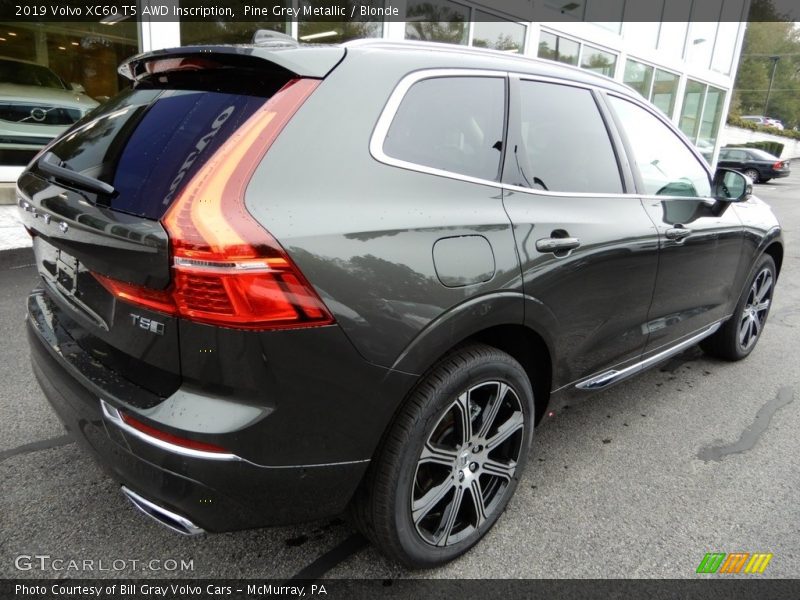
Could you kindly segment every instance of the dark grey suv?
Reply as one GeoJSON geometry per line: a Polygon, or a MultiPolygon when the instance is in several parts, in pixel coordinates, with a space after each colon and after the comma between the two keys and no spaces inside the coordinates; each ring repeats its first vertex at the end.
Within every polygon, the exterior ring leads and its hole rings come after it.
{"type": "Polygon", "coordinates": [[[432,45],[368,42],[339,46],[276,49],[254,46],[185,47],[137,56],[120,67],[132,88],[98,108],[44,150],[18,180],[19,205],[32,236],[41,282],[28,299],[28,325],[34,370],[46,395],[65,423],[108,468],[136,507],[181,533],[215,532],[318,518],[349,509],[359,528],[388,555],[414,567],[438,565],[466,551],[492,527],[513,494],[528,457],[535,423],[569,399],[616,383],[696,343],[723,359],[742,359],[752,351],[765,324],[783,255],[780,226],[743,176],[727,170],[712,174],[699,154],[659,112],[621,84],[577,69],[491,52],[432,45]]]}

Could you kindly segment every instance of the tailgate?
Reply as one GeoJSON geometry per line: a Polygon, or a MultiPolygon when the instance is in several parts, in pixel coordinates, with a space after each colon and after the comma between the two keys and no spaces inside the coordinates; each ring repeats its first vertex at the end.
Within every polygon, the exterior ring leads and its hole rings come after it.
{"type": "Polygon", "coordinates": [[[204,51],[188,48],[135,57],[120,69],[134,80],[132,88],[103,104],[53,142],[29,166],[18,181],[18,201],[24,223],[33,237],[37,266],[48,297],[60,312],[58,320],[77,344],[99,364],[162,398],[172,394],[181,383],[178,320],[166,301],[174,284],[170,240],[160,220],[187,184],[224,143],[277,91],[297,75],[287,67],[307,61],[308,69],[328,70],[341,59],[342,49],[324,55],[297,51],[280,54],[281,60],[269,60],[274,53],[259,49],[204,51]]]}

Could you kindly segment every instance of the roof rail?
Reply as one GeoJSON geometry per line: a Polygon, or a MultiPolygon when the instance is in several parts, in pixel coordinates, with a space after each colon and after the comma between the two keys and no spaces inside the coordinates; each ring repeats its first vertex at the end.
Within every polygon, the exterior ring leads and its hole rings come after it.
{"type": "Polygon", "coordinates": [[[414,40],[389,40],[381,38],[367,38],[353,40],[340,44],[342,47],[368,47],[428,50],[436,50],[478,55],[484,56],[488,54],[507,58],[538,61],[539,59],[535,57],[526,56],[515,51],[504,51],[449,43],[414,40]]]}

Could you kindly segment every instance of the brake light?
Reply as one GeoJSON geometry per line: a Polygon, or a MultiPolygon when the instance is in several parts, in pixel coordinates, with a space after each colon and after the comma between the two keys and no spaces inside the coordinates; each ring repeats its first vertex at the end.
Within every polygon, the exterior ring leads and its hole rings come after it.
{"type": "Polygon", "coordinates": [[[97,277],[115,296],[129,302],[203,323],[245,329],[295,328],[331,324],[333,318],[319,297],[277,241],[248,212],[244,203],[244,194],[255,169],[289,120],[320,83],[314,80],[296,79],[289,82],[259,109],[227,140],[186,185],[162,219],[170,239],[173,281],[167,290],[161,292],[101,277],[97,277]]]}
{"type": "Polygon", "coordinates": [[[782,161],[777,161],[779,162],[775,162],[772,166],[772,168],[776,170],[779,169],[783,168],[784,164],[782,161]]]}

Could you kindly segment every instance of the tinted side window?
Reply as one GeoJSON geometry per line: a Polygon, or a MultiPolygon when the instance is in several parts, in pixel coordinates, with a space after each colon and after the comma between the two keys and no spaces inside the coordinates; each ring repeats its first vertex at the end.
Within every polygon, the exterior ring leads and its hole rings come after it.
{"type": "Polygon", "coordinates": [[[487,180],[496,180],[499,172],[505,114],[505,79],[494,77],[441,77],[422,80],[414,84],[405,95],[389,128],[383,147],[385,155],[415,164],[487,180]]]}
{"type": "Polygon", "coordinates": [[[509,149],[515,152],[522,181],[519,185],[552,191],[588,193],[619,193],[623,191],[617,160],[606,128],[590,90],[562,85],[522,80],[520,84],[521,104],[521,121],[518,136],[519,147],[509,149]]]}
{"type": "Polygon", "coordinates": [[[678,136],[662,122],[648,111],[628,101],[609,95],[609,101],[620,119],[632,148],[635,162],[642,177],[646,194],[653,195],[696,197],[707,197],[711,194],[709,177],[701,163],[678,136]]]}
{"type": "Polygon", "coordinates": [[[748,156],[744,151],[738,150],[723,150],[720,154],[722,159],[729,160],[741,161],[746,160],[748,156]]]}

